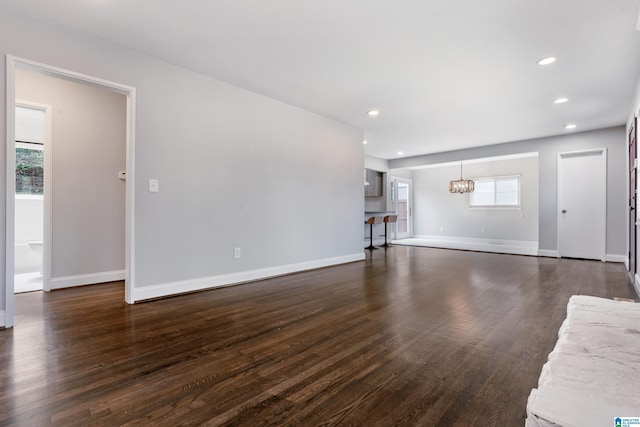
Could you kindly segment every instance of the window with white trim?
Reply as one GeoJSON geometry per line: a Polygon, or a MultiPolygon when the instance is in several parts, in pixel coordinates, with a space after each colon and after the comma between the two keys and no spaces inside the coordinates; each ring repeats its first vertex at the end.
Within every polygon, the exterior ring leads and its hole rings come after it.
{"type": "Polygon", "coordinates": [[[504,176],[500,177],[490,177],[474,179],[475,186],[474,191],[470,193],[470,207],[483,208],[489,207],[494,208],[520,208],[520,176],[504,176]]]}

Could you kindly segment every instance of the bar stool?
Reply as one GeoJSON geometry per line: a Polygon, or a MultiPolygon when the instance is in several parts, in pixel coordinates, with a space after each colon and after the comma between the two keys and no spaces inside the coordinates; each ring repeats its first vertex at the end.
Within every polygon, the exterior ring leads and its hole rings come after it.
{"type": "Polygon", "coordinates": [[[387,224],[390,223],[396,223],[397,221],[398,215],[388,215],[384,216],[383,221],[385,225],[385,241],[384,245],[381,246],[385,247],[391,247],[391,246],[387,241],[387,224]]]}
{"type": "Polygon", "coordinates": [[[370,245],[364,249],[379,249],[376,247],[374,247],[373,242],[373,225],[375,224],[379,224],[383,222],[383,218],[374,216],[369,218],[365,221],[365,224],[369,224],[370,226],[370,245]]]}

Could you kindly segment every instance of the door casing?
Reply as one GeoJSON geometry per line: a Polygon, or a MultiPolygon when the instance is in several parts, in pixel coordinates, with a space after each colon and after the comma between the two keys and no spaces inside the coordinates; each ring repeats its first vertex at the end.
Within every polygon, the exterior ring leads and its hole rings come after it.
{"type": "Polygon", "coordinates": [[[636,225],[637,219],[637,141],[636,135],[637,123],[637,115],[632,119],[632,123],[628,138],[629,144],[628,148],[629,160],[629,210],[628,214],[629,218],[628,222],[629,226],[628,233],[628,268],[632,282],[634,282],[637,268],[637,257],[636,253],[637,237],[637,227],[636,225]]]}
{"type": "MultiPolygon", "coordinates": [[[[127,173],[125,197],[125,301],[131,304],[135,302],[133,294],[135,283],[134,257],[135,253],[135,222],[134,218],[135,210],[135,128],[136,88],[126,85],[94,77],[7,54],[6,62],[6,179],[5,268],[5,298],[4,327],[12,327],[14,323],[14,291],[15,197],[15,109],[17,101],[15,97],[15,68],[23,68],[60,78],[98,86],[125,95],[127,100],[126,111],[126,169],[127,173]]],[[[52,269],[49,263],[48,268],[49,275],[52,269]]],[[[49,258],[51,255],[51,248],[49,248],[49,258]]]]}
{"type": "MultiPolygon", "coordinates": [[[[564,221],[563,204],[565,200],[565,174],[567,171],[567,167],[564,162],[572,158],[578,158],[590,156],[599,156],[599,171],[590,170],[588,175],[598,180],[599,185],[599,189],[591,189],[590,196],[597,202],[594,211],[597,215],[600,230],[596,231],[597,245],[593,252],[597,254],[597,258],[604,262],[606,259],[606,194],[607,172],[607,148],[599,148],[597,149],[558,153],[557,199],[557,239],[558,257],[566,256],[571,257],[572,253],[567,253],[568,242],[562,242],[562,229],[564,221]]],[[[585,230],[585,232],[590,232],[590,230],[585,230]]]]}

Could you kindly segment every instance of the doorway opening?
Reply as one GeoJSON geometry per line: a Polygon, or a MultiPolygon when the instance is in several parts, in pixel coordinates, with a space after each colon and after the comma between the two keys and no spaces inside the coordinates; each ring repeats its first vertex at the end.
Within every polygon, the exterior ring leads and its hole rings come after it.
{"type": "MultiPolygon", "coordinates": [[[[122,183],[124,187],[124,269],[119,272],[120,278],[109,279],[111,271],[99,272],[106,281],[124,279],[125,299],[127,303],[134,303],[133,290],[135,276],[133,271],[134,237],[134,177],[135,94],[135,88],[117,83],[54,67],[28,60],[7,55],[6,98],[7,148],[6,229],[5,300],[6,304],[3,322],[6,328],[14,325],[14,305],[16,246],[16,149],[19,145],[16,141],[16,107],[21,105],[16,98],[16,76],[18,70],[27,70],[37,74],[54,78],[62,82],[72,82],[95,88],[105,89],[112,93],[123,95],[124,117],[123,133],[125,150],[124,170],[113,170],[114,176],[127,176],[122,183]]],[[[43,290],[48,291],[47,280],[51,278],[53,267],[51,260],[53,227],[49,222],[51,218],[51,211],[47,212],[47,199],[51,192],[46,189],[51,183],[49,172],[51,168],[47,166],[47,148],[45,142],[44,193],[45,217],[43,229],[43,290]]],[[[71,274],[62,272],[59,276],[63,276],[54,287],[73,286],[91,282],[82,282],[87,274],[71,274]]],[[[76,162],[73,167],[84,167],[83,162],[76,162]]],[[[82,196],[77,194],[75,199],[82,203],[82,196]]],[[[89,168],[96,165],[89,163],[89,168]]],[[[56,238],[58,242],[65,239],[56,238]]]]}
{"type": "Polygon", "coordinates": [[[396,177],[392,179],[392,184],[394,203],[395,212],[398,216],[395,228],[395,239],[404,239],[412,237],[412,179],[396,177]]]}
{"type": "Polygon", "coordinates": [[[45,228],[45,191],[49,190],[46,185],[48,169],[50,134],[50,106],[23,101],[17,101],[15,111],[15,172],[16,176],[15,189],[15,238],[14,253],[15,281],[14,292],[18,293],[43,290],[45,277],[43,260],[45,228]]]}

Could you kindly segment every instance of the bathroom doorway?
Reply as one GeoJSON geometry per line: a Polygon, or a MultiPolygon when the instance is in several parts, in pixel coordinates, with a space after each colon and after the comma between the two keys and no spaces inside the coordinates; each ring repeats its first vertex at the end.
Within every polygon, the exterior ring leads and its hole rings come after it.
{"type": "Polygon", "coordinates": [[[51,105],[50,121],[56,123],[56,128],[51,133],[51,145],[55,145],[55,151],[48,150],[44,144],[44,168],[43,291],[68,287],[115,281],[124,281],[124,300],[132,304],[135,275],[133,270],[134,212],[135,95],[137,91],[132,87],[25,59],[6,55],[6,74],[7,174],[6,187],[5,296],[4,327],[12,327],[14,323],[16,200],[15,196],[16,176],[16,107],[22,99],[51,105]],[[94,109],[103,95],[111,98],[120,118],[115,122],[103,120],[104,128],[94,129],[84,113],[103,118],[94,109]],[[53,102],[32,95],[59,89],[66,85],[82,87],[82,95],[77,91],[70,95],[66,91],[53,102]],[[19,84],[18,80],[24,79],[27,74],[37,75],[40,84],[19,84]],[[118,142],[120,148],[100,146],[99,152],[95,144],[106,139],[118,142]],[[99,93],[91,94],[89,104],[76,102],[78,96],[89,95],[91,88],[99,93]],[[103,219],[110,216],[114,209],[118,211],[117,224],[109,223],[103,219]],[[117,155],[117,167],[105,161],[117,155]],[[104,248],[110,245],[119,249],[107,253],[104,248]],[[117,205],[110,196],[114,192],[118,193],[117,205]],[[73,149],[68,145],[71,140],[77,141],[73,149]],[[100,173],[106,179],[94,179],[100,173]],[[70,126],[65,118],[75,120],[70,126]],[[56,133],[64,128],[64,136],[56,133]],[[96,235],[108,237],[100,240],[96,235]],[[113,138],[112,131],[119,134],[113,138]],[[71,172],[77,175],[70,178],[71,172]]]}
{"type": "Polygon", "coordinates": [[[45,230],[45,207],[48,201],[47,175],[50,150],[50,106],[23,101],[17,101],[15,111],[15,196],[14,253],[14,293],[37,291],[46,289],[44,281],[49,276],[43,272],[45,268],[43,261],[45,230]]]}

